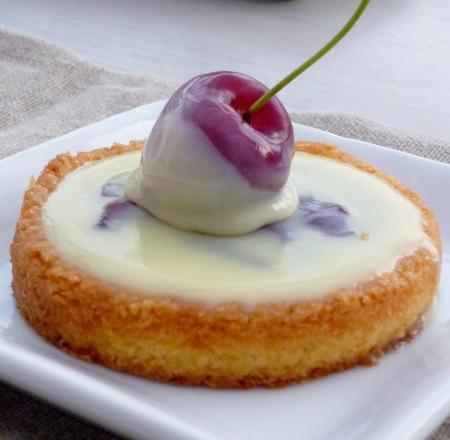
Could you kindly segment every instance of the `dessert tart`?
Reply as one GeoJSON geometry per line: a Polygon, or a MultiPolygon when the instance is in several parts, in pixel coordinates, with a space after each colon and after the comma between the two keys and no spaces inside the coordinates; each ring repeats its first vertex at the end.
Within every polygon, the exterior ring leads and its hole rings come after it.
{"type": "Polygon", "coordinates": [[[34,329],[47,340],[75,356],[120,370],[167,382],[225,387],[280,386],[366,363],[397,342],[409,338],[430,305],[437,288],[442,247],[435,218],[418,195],[384,172],[330,145],[310,142],[294,142],[292,121],[276,96],[253,113],[246,110],[269,91],[260,82],[239,73],[218,72],[197,77],[183,85],[169,100],[146,141],[135,141],[73,156],[63,153],[50,162],[26,191],[11,250],[14,295],[20,312],[34,329]]]}
{"type": "Polygon", "coordinates": [[[430,305],[437,287],[441,244],[435,217],[417,195],[392,177],[329,144],[296,142],[288,182],[301,201],[287,218],[236,236],[235,226],[218,236],[180,229],[158,219],[126,197],[127,188],[141,161],[142,140],[129,143],[71,156],[63,153],[50,162],[27,190],[11,248],[14,296],[25,319],[47,340],[75,356],[120,370],[164,381],[220,387],[282,386],[370,361],[386,347],[409,336],[430,305]]]}

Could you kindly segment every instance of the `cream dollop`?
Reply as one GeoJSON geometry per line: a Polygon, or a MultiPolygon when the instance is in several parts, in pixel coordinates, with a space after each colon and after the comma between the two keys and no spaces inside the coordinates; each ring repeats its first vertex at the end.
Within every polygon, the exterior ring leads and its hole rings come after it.
{"type": "Polygon", "coordinates": [[[295,187],[290,180],[277,192],[252,187],[247,180],[242,177],[233,165],[223,158],[215,148],[211,146],[209,139],[193,124],[183,119],[179,111],[164,115],[160,123],[164,125],[157,133],[153,132],[147,141],[141,160],[140,166],[132,172],[126,183],[125,192],[127,198],[144,208],[156,217],[171,225],[185,230],[217,235],[239,235],[251,232],[265,225],[286,219],[294,213],[298,205],[298,195],[295,187]]]}

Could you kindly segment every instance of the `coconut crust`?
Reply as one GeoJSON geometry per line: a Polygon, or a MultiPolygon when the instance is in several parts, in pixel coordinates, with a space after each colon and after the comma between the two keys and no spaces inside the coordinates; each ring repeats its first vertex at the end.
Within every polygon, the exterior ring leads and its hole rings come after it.
{"type": "Polygon", "coordinates": [[[13,276],[12,288],[18,308],[28,323],[46,340],[77,357],[115,369],[162,381],[188,385],[246,388],[256,386],[276,387],[320,376],[361,364],[370,364],[388,348],[403,340],[410,339],[414,329],[428,308],[436,291],[439,277],[441,245],[438,227],[433,214],[423,203],[417,194],[374,166],[363,162],[331,145],[298,141],[296,150],[326,157],[352,165],[385,181],[418,207],[424,219],[424,228],[439,252],[438,259],[425,249],[421,248],[398,262],[394,270],[349,288],[332,292],[324,299],[298,303],[281,302],[261,304],[250,310],[237,303],[227,303],[214,306],[160,297],[144,296],[107,283],[63,260],[47,238],[42,221],[42,211],[46,200],[68,173],[87,162],[142,149],[143,141],[133,141],[128,145],[118,145],[72,156],[68,153],[59,155],[46,166],[37,180],[32,180],[25,194],[11,249],[13,276]]]}

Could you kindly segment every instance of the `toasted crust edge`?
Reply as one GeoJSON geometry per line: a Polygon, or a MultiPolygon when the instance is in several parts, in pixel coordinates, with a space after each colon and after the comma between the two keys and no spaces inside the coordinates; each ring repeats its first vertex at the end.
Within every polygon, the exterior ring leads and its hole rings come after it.
{"type": "MultiPolygon", "coordinates": [[[[142,149],[143,141],[133,141],[128,145],[116,145],[75,156],[60,154],[46,166],[37,180],[32,180],[25,194],[11,249],[13,273],[13,291],[19,310],[31,326],[48,341],[78,357],[116,369],[168,382],[224,387],[281,386],[373,361],[374,355],[380,355],[386,347],[411,336],[411,329],[425,313],[436,291],[440,264],[423,248],[399,261],[394,271],[348,289],[342,289],[319,301],[262,304],[249,311],[237,303],[221,304],[213,307],[174,299],[145,297],[103,282],[64,261],[46,237],[42,221],[42,209],[48,197],[68,173],[89,161],[96,161],[115,155],[142,149]]],[[[326,157],[349,164],[384,180],[418,207],[424,219],[424,228],[440,253],[441,243],[437,223],[430,209],[425,206],[418,195],[391,176],[332,145],[309,142],[297,142],[297,150],[326,157]]]]}

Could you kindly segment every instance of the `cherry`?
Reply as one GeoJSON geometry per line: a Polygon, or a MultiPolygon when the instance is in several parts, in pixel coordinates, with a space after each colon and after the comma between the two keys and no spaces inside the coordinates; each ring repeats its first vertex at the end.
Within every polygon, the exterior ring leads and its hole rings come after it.
{"type": "MultiPolygon", "coordinates": [[[[294,153],[293,127],[287,112],[275,94],[323,56],[347,34],[366,8],[370,0],[361,0],[360,5],[350,19],[334,38],[315,54],[272,88],[268,88],[252,77],[234,72],[214,72],[198,76],[183,84],[168,101],[154,126],[144,149],[140,167],[133,172],[127,180],[125,188],[126,197],[167,223],[180,228],[205,233],[223,235],[234,235],[247,233],[262,226],[285,219],[292,215],[298,205],[296,190],[288,180],[291,160],[294,153]]],[[[105,195],[113,194],[116,188],[111,184],[104,189],[105,195]]],[[[325,222],[322,218],[314,220],[318,224],[325,222]]]]}
{"type": "Polygon", "coordinates": [[[300,197],[300,203],[297,212],[288,219],[274,224],[267,225],[266,229],[276,234],[282,242],[287,242],[293,238],[292,231],[296,231],[298,227],[292,227],[299,223],[310,226],[328,236],[341,237],[356,234],[349,226],[350,214],[349,210],[343,206],[339,204],[316,199],[310,196],[300,197]]]}
{"type": "Polygon", "coordinates": [[[275,192],[280,190],[286,182],[289,172],[290,161],[294,152],[292,124],[284,107],[275,95],[283,88],[326,54],[346,35],[362,15],[370,0],[361,0],[359,5],[345,25],[328,43],[302,64],[269,90],[263,84],[247,75],[231,72],[216,72],[198,76],[183,84],[170,99],[155,125],[146,147],[149,151],[144,154],[144,163],[147,156],[152,157],[152,145],[164,140],[164,130],[168,127],[166,117],[180,108],[184,121],[198,127],[215,149],[236,168],[252,187],[275,192]]]}
{"type": "MultiPolygon", "coordinates": [[[[97,226],[103,229],[107,228],[111,226],[113,222],[117,221],[118,216],[131,208],[135,208],[133,204],[125,198],[119,198],[107,204],[103,207],[103,211],[96,225],[97,226]]],[[[109,195],[105,197],[110,197],[109,195]]]]}
{"type": "Polygon", "coordinates": [[[209,141],[210,147],[215,149],[255,188],[278,192],[286,182],[289,174],[290,162],[294,153],[293,127],[288,114],[278,98],[274,97],[259,111],[245,120],[243,115],[250,106],[269,90],[262,83],[246,75],[232,72],[215,72],[195,77],[180,87],[170,99],[154,127],[146,149],[152,150],[152,140],[160,140],[164,136],[159,132],[165,129],[165,118],[178,111],[183,122],[199,129],[209,141]]]}

